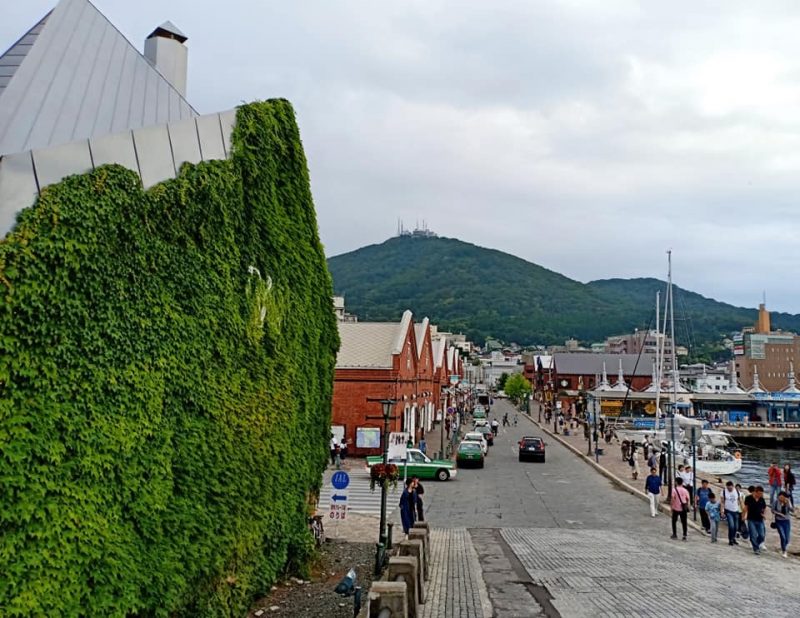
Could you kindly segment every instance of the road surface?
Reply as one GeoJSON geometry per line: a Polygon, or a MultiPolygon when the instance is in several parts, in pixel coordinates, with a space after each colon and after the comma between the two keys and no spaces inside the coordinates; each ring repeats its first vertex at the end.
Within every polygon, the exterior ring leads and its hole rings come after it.
{"type": "MultiPolygon", "coordinates": [[[[775,554],[755,556],[747,544],[729,548],[725,538],[713,546],[705,535],[690,530],[688,542],[670,540],[670,521],[664,514],[651,519],[646,502],[617,487],[554,440],[547,439],[547,463],[518,462],[516,444],[522,435],[541,435],[532,422],[520,413],[518,427],[502,428],[482,470],[460,470],[457,479],[443,483],[426,482],[426,517],[436,531],[441,529],[471,569],[443,570],[431,588],[437,590],[437,604],[427,606],[425,616],[493,615],[498,616],[682,616],[723,615],[796,616],[800,609],[796,582],[800,581],[800,564],[796,558],[784,559],[775,554]],[[484,609],[465,609],[464,599],[483,599],[484,609]]],[[[506,410],[512,419],[515,413],[507,402],[497,402],[493,408],[499,419],[506,410]]]]}

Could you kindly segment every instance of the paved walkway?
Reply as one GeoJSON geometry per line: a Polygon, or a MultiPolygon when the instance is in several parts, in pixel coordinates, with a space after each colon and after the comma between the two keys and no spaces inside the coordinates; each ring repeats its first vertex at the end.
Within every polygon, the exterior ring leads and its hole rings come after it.
{"type": "Polygon", "coordinates": [[[466,529],[461,528],[431,530],[431,576],[428,584],[426,602],[421,608],[420,615],[424,618],[489,618],[492,614],[477,554],[466,529]]]}
{"type": "Polygon", "coordinates": [[[603,531],[552,529],[503,529],[502,535],[529,573],[534,584],[545,586],[552,597],[551,604],[563,617],[636,616],[679,617],[684,616],[796,616],[800,606],[796,584],[797,570],[776,558],[747,556],[748,562],[724,559],[731,555],[728,546],[707,546],[700,552],[697,544],[671,541],[663,536],[656,537],[616,530],[603,531]],[[755,579],[758,585],[740,586],[747,579],[755,579]]]}
{"type": "MultiPolygon", "coordinates": [[[[649,472],[645,461],[639,460],[640,473],[637,480],[633,480],[631,469],[628,463],[622,460],[620,446],[615,440],[608,444],[602,439],[601,446],[604,450],[604,455],[599,457],[599,465],[625,483],[633,487],[639,492],[644,492],[645,479],[649,472]]],[[[583,435],[583,431],[580,427],[568,436],[559,433],[555,437],[569,445],[584,455],[588,452],[588,444],[583,435]]],[[[770,529],[771,513],[768,509],[767,513],[766,546],[771,551],[780,552],[780,541],[776,530],[770,529]]],[[[796,517],[793,521],[793,527],[788,552],[790,556],[796,557],[800,556],[800,539],[797,533],[799,522],[796,517]]],[[[713,491],[720,497],[723,484],[719,482],[717,477],[707,476],[713,491]]],[[[720,522],[720,529],[718,535],[720,542],[727,546],[727,527],[724,520],[720,522]]],[[[545,431],[553,435],[552,424],[537,423],[537,414],[534,410],[531,419],[545,431]]],[[[647,515],[649,507],[643,500],[642,505],[643,516],[647,515]]],[[[750,548],[749,541],[739,540],[741,545],[750,548]]],[[[695,524],[700,527],[700,515],[698,510],[695,524]]],[[[689,516],[690,523],[694,521],[692,512],[689,516]]],[[[662,497],[662,503],[666,496],[666,487],[662,497]]],[[[702,477],[698,475],[698,485],[702,477]]]]}

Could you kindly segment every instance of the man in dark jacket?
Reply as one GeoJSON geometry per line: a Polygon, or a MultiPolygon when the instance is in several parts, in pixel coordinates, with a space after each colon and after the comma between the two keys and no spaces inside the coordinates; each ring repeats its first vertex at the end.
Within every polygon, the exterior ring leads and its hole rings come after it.
{"type": "Polygon", "coordinates": [[[422,496],[424,495],[424,488],[422,484],[416,476],[412,478],[414,478],[415,483],[416,505],[416,520],[421,522],[425,520],[424,515],[424,509],[422,496]]]}

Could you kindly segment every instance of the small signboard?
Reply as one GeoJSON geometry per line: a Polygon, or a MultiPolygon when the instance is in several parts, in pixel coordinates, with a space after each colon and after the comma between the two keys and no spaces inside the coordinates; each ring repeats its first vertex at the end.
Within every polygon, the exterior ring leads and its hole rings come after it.
{"type": "Polygon", "coordinates": [[[342,490],[346,489],[349,485],[350,481],[349,474],[344,471],[337,471],[332,475],[331,482],[334,489],[338,490],[342,490]]]}
{"type": "Polygon", "coordinates": [[[388,460],[405,459],[407,455],[407,444],[410,438],[410,432],[391,432],[389,435],[389,439],[388,460]]]}
{"type": "Polygon", "coordinates": [[[331,480],[332,490],[330,499],[329,518],[335,520],[345,520],[347,516],[348,500],[348,496],[347,487],[349,486],[350,480],[348,473],[343,471],[337,471],[332,475],[331,480]]]}
{"type": "Polygon", "coordinates": [[[356,429],[356,446],[359,448],[380,448],[381,443],[380,429],[372,427],[360,427],[356,429]]]}

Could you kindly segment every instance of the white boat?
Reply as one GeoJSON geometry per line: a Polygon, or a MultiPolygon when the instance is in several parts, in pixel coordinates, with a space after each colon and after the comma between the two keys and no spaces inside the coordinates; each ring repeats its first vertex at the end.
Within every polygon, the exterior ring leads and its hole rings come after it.
{"type": "Polygon", "coordinates": [[[732,459],[720,460],[696,460],[696,473],[718,476],[732,475],[739,471],[742,466],[742,462],[741,458],[730,457],[732,459]]]}
{"type": "Polygon", "coordinates": [[[691,445],[685,443],[676,447],[676,456],[683,459],[684,465],[694,465],[695,473],[718,476],[733,475],[742,468],[742,460],[740,451],[731,452],[727,450],[710,445],[701,440],[697,448],[697,456],[693,462],[691,445]]]}
{"type": "Polygon", "coordinates": [[[730,435],[726,432],[715,430],[709,430],[703,429],[703,438],[707,440],[710,445],[722,448],[730,446],[733,441],[730,435]]]}
{"type": "MultiPolygon", "coordinates": [[[[639,445],[643,444],[646,438],[649,438],[651,443],[659,443],[669,440],[664,429],[656,430],[615,429],[615,433],[620,440],[626,440],[631,441],[639,445]]],[[[675,437],[679,440],[683,440],[683,431],[675,437]]]]}

